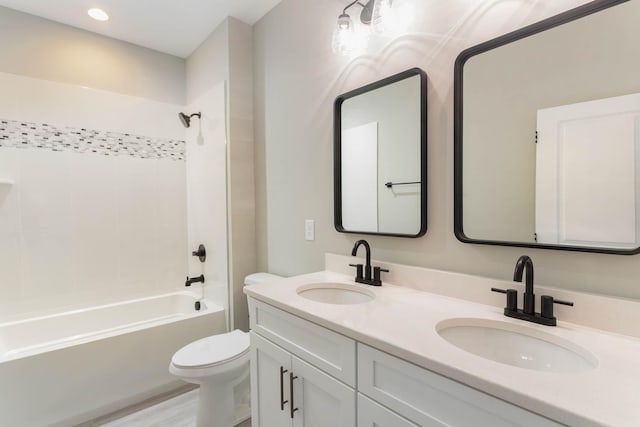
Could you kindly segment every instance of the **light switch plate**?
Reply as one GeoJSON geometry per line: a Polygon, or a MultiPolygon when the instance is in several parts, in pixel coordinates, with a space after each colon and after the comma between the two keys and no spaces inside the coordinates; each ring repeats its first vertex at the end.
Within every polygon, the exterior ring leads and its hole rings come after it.
{"type": "Polygon", "coordinates": [[[315,231],[314,229],[315,227],[314,223],[315,221],[311,219],[307,219],[306,221],[305,219],[305,240],[310,241],[316,240],[315,239],[315,231]]]}

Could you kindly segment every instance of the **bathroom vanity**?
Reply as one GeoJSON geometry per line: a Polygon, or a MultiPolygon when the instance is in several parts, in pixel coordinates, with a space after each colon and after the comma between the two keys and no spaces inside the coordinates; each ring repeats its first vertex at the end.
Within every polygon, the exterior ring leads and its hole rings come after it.
{"type": "Polygon", "coordinates": [[[490,292],[491,286],[520,286],[509,282],[381,262],[390,271],[389,282],[378,288],[354,283],[347,270],[350,257],[327,255],[326,271],[284,279],[264,287],[247,287],[251,319],[252,383],[252,418],[256,426],[400,426],[489,425],[493,426],[616,425],[638,425],[640,421],[640,369],[636,361],[640,353],[639,337],[622,335],[616,326],[625,316],[629,322],[637,322],[637,303],[543,288],[544,293],[576,300],[575,308],[558,308],[558,327],[547,327],[503,316],[504,299],[490,292]],[[580,321],[582,311],[598,305],[603,306],[601,313],[590,313],[590,319],[601,317],[605,331],[563,320],[580,321]],[[606,315],[608,303],[615,305],[616,314],[606,315]]]}

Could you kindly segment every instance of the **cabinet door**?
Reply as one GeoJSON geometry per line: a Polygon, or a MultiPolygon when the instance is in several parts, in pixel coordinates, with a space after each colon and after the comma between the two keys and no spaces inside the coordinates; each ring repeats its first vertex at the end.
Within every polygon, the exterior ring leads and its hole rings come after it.
{"type": "Polygon", "coordinates": [[[251,384],[252,402],[251,406],[253,427],[282,427],[291,425],[289,405],[290,398],[289,391],[289,374],[291,370],[291,355],[279,347],[271,343],[253,332],[251,332],[251,384]]]}
{"type": "Polygon", "coordinates": [[[293,406],[294,410],[293,427],[354,427],[356,423],[356,395],[355,390],[335,379],[296,357],[292,355],[293,389],[293,406]]]}

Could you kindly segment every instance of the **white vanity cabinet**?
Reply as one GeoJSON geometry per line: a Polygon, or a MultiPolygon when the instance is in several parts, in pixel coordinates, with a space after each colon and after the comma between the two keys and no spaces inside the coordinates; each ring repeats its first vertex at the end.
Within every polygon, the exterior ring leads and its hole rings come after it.
{"type": "Polygon", "coordinates": [[[251,346],[252,426],[257,427],[282,427],[286,426],[303,427],[354,427],[356,422],[355,361],[355,341],[259,302],[251,301],[251,346]]]}
{"type": "MultiPolygon", "coordinates": [[[[561,425],[543,417],[415,365],[363,344],[358,344],[358,392],[366,396],[405,417],[416,425],[424,427],[469,426],[484,426],[499,427],[516,426],[539,427],[556,427],[561,425]]],[[[360,425],[358,427],[378,426],[383,427],[410,426],[414,424],[402,424],[402,419],[396,424],[382,420],[360,425]]],[[[358,407],[359,417],[362,410],[358,407]]]]}
{"type": "Polygon", "coordinates": [[[496,427],[517,426],[543,427],[560,425],[548,419],[361,343],[256,300],[250,297],[251,337],[252,426],[259,427],[303,426],[308,427],[399,427],[488,426],[496,427]]]}

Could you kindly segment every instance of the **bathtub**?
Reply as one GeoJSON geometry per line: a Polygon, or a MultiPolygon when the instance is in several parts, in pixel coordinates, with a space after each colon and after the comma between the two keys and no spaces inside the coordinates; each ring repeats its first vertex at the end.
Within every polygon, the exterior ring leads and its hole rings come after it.
{"type": "Polygon", "coordinates": [[[177,292],[9,322],[0,323],[0,426],[25,427],[50,426],[72,426],[138,402],[184,384],[168,374],[168,366],[173,352],[191,341],[227,330],[224,309],[207,300],[202,301],[200,310],[196,311],[194,306],[199,294],[187,292],[177,292]]]}

